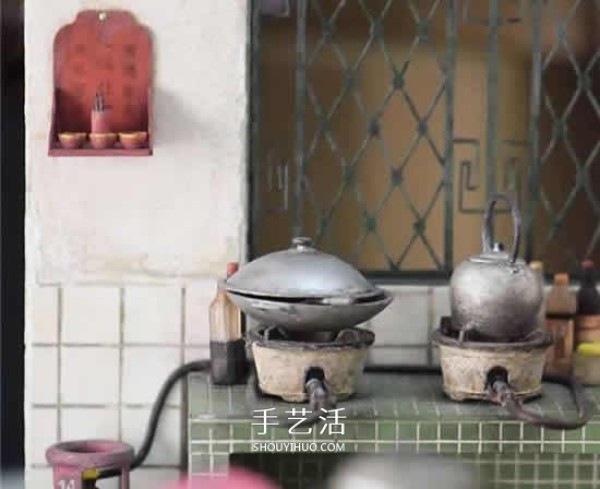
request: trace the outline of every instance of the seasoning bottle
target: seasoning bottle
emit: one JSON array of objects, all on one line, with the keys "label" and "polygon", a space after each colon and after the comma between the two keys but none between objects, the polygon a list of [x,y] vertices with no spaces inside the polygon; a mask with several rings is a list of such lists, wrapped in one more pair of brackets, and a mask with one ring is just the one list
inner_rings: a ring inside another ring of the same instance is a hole
[{"label": "seasoning bottle", "polygon": [[[211,368],[211,379],[213,384],[222,385],[232,385],[244,382],[246,363],[245,343],[242,332],[242,316],[240,311],[227,295],[221,283],[219,282],[216,295],[209,307],[209,325]],[[227,268],[227,276],[234,274],[238,269],[238,263],[228,263]]]},{"label": "seasoning bottle", "polygon": [[577,315],[575,321],[575,338],[578,345],[581,343],[596,343],[600,342],[600,296],[597,291],[594,270],[594,262],[587,260],[581,263],[581,284],[577,294]]},{"label": "seasoning bottle", "polygon": [[582,261],[581,268],[581,284],[577,294],[577,315],[583,315],[588,316],[600,314],[600,295],[597,290],[596,285],[596,281],[594,267],[594,262],[590,260]]},{"label": "seasoning bottle", "polygon": [[546,362],[546,372],[550,373],[567,374],[571,372],[573,356],[574,342],[574,318],[577,306],[576,294],[569,290],[569,276],[566,274],[555,274],[553,285],[546,298],[546,326],[553,334],[554,342],[549,350]]},{"label": "seasoning bottle", "polygon": [[[530,268],[535,272],[543,292],[545,285],[544,274],[544,269],[543,262],[539,261],[532,261],[530,264]],[[546,313],[545,300],[542,300],[538,314],[538,328],[545,328],[546,318]]]}]

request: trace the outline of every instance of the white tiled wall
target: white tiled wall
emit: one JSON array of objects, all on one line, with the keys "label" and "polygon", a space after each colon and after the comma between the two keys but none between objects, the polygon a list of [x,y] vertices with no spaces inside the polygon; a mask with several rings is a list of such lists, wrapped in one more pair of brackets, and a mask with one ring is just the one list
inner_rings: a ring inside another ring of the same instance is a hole
[{"label": "white tiled wall", "polygon": [[[44,452],[49,445],[59,440],[90,438],[120,439],[138,447],[145,433],[149,413],[160,386],[170,372],[183,362],[208,357],[208,306],[216,291],[215,280],[205,280],[185,287],[163,286],[119,286],[40,287],[33,295],[32,414],[28,434],[33,445],[28,462],[35,467],[34,479],[48,477]],[[387,287],[396,296],[389,308],[372,320],[368,326],[376,333],[376,342],[370,354],[370,363],[428,364],[432,361],[433,353],[429,343],[429,334],[436,325],[440,315],[448,313],[447,288],[415,287]],[[168,402],[153,449],[146,463],[147,480],[151,482],[174,475],[181,459],[181,389],[178,385]],[[134,473],[134,479],[145,480],[146,475]]]}]

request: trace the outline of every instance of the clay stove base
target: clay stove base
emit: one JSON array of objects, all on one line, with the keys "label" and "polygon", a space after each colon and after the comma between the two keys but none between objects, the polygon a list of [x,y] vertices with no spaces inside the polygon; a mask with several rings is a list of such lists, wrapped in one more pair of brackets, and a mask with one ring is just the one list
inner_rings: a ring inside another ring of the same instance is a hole
[{"label": "clay stove base", "polygon": [[339,400],[347,399],[353,395],[358,381],[363,372],[369,348],[374,340],[374,333],[363,329],[353,328],[357,336],[357,341],[347,343],[290,341],[282,340],[265,340],[262,328],[250,332],[250,340],[252,344],[252,352],[256,369],[259,389],[265,394],[279,397],[287,402],[300,403],[309,401],[305,390],[307,373],[312,369],[320,369],[324,375],[325,383],[332,394]]},{"label": "clay stove base", "polygon": [[308,401],[304,388],[306,374],[310,368],[319,368],[323,371],[328,387],[338,400],[350,397],[354,393],[356,384],[363,371],[367,355],[367,349],[362,350],[354,349],[331,351],[308,351],[285,349],[280,350],[253,344],[252,350],[259,381],[259,388],[263,393],[280,397],[288,402],[300,403]]},{"label": "clay stove base", "polygon": [[530,341],[519,343],[500,343],[466,342],[462,344],[437,329],[432,340],[439,346],[444,392],[451,399],[455,401],[480,400],[489,400],[488,385],[488,375],[493,369],[502,368],[507,372],[509,384],[515,389],[516,395],[522,399],[532,399],[542,394],[542,379],[547,350],[552,342],[552,336],[548,333],[540,330]]}]

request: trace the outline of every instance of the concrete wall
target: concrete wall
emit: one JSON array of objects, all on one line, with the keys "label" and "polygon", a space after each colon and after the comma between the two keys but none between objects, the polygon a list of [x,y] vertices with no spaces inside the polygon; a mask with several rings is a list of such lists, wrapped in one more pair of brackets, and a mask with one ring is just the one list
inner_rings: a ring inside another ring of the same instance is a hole
[{"label": "concrete wall", "polygon": [[[243,258],[245,234],[246,56],[246,2],[213,2],[182,0],[172,3],[141,0],[106,1],[64,0],[50,4],[45,0],[25,0],[27,213],[26,450],[29,489],[48,488],[51,483],[43,454],[47,446],[59,440],[83,438],[119,438],[139,446],[155,394],[166,375],[188,357],[206,357],[207,332],[206,307],[215,290],[215,280],[224,273],[227,262]],[[64,24],[72,22],[80,9],[128,9],[153,33],[155,56],[155,156],[144,158],[48,158],[47,139],[51,113],[53,36]],[[180,458],[180,394],[172,396],[147,467],[133,474],[133,486],[150,487],[164,479],[176,478]]]}]

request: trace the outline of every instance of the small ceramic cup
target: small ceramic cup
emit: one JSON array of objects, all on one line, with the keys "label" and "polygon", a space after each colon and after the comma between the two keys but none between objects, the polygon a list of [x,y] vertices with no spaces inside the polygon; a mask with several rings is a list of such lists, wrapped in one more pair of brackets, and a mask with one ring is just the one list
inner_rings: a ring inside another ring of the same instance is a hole
[{"label": "small ceramic cup", "polygon": [[138,131],[136,132],[123,132],[119,133],[119,140],[125,149],[134,149],[142,147],[146,144],[147,138],[147,132]]},{"label": "small ceramic cup", "polygon": [[94,149],[105,149],[113,147],[117,139],[117,135],[114,133],[90,133],[89,137],[91,145]]},{"label": "small ceramic cup", "polygon": [[76,132],[64,132],[58,134],[58,138],[60,143],[63,148],[68,149],[75,149],[80,148],[83,144],[86,138],[86,133]]}]

